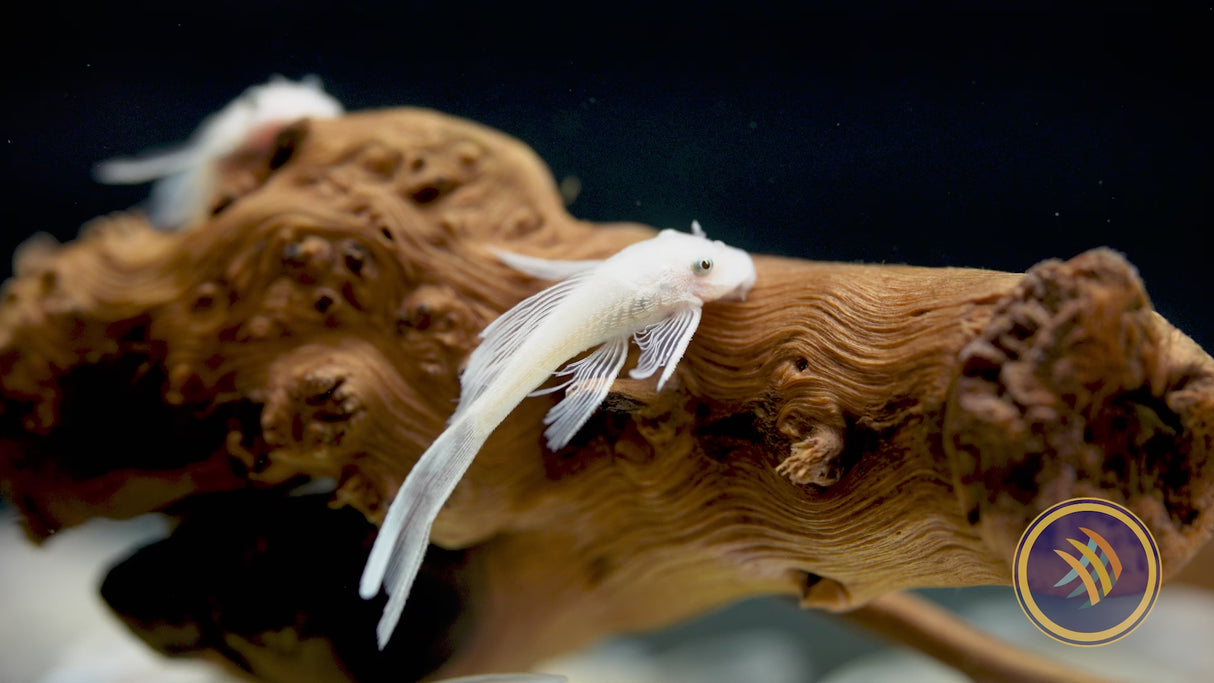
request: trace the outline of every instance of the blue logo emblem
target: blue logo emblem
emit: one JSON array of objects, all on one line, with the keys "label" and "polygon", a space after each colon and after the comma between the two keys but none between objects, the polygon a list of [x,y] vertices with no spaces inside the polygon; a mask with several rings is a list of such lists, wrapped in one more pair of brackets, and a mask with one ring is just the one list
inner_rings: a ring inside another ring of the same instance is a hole
[{"label": "blue logo emblem", "polygon": [[1132,632],[1147,617],[1157,598],[1161,582],[1160,560],[1155,542],[1146,526],[1127,508],[1109,501],[1091,498],[1079,498],[1062,502],[1046,510],[1031,523],[1020,539],[1013,563],[1013,584],[1019,602],[1027,617],[1045,634],[1058,641],[1077,646],[1097,646],[1113,642]]}]

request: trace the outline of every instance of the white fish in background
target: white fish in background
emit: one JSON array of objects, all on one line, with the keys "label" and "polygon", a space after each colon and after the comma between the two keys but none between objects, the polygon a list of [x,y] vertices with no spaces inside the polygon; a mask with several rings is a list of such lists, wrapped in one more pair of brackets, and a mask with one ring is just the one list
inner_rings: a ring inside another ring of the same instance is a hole
[{"label": "white fish in background", "polygon": [[[690,234],[665,229],[656,237],[628,246],[607,260],[577,262],[548,260],[502,253],[498,257],[515,269],[545,279],[565,279],[523,301],[487,326],[461,378],[461,400],[448,426],[419,459],[393,500],[362,575],[359,594],[370,600],[384,585],[390,597],[377,631],[381,650],[391,637],[428,546],[433,521],[489,435],[526,396],[565,390],[565,397],[545,415],[547,444],[552,451],[565,447],[603,401],[627,358],[630,338],[642,349],[631,377],[643,380],[664,367],[657,384],[659,392],[669,379],[698,326],[704,302],[744,298],[756,279],[753,261],[746,252],[708,239],[695,221]],[[551,389],[535,391],[553,374],[566,379]],[[597,350],[559,369],[570,359],[595,346]]]},{"label": "white fish in background", "polygon": [[148,217],[156,227],[164,229],[180,228],[204,216],[215,186],[218,161],[242,149],[269,148],[281,127],[300,119],[336,117],[343,113],[343,106],[324,91],[319,77],[310,75],[297,82],[275,75],[265,84],[251,87],[218,112],[205,118],[185,145],[132,158],[116,158],[99,163],[93,171],[98,182],[109,184],[136,184],[155,181],[149,202]]}]

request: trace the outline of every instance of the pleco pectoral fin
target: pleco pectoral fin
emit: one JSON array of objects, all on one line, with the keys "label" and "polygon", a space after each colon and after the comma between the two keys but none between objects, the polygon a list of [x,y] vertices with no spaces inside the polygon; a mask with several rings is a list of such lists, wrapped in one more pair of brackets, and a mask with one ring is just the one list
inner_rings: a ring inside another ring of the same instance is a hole
[{"label": "pleco pectoral fin", "polygon": [[665,368],[660,376],[657,389],[660,391],[675,369],[697,328],[701,318],[701,306],[689,306],[678,313],[646,328],[634,336],[636,342],[642,351],[636,368],[629,372],[631,378],[642,379],[652,376],[661,366]]},{"label": "pleco pectoral fin", "polygon": [[555,375],[560,376],[573,376],[558,386],[567,389],[565,397],[546,414],[544,424],[549,425],[545,432],[549,448],[555,451],[565,446],[590,417],[603,401],[627,358],[628,336],[623,336],[608,341],[593,352],[582,359],[569,364]]},{"label": "pleco pectoral fin", "polygon": [[521,353],[526,345],[535,341],[537,333],[568,297],[578,291],[589,275],[588,271],[568,278],[524,300],[497,318],[481,332],[483,342],[472,354],[461,378],[461,393],[457,417],[495,383],[511,360]]},{"label": "pleco pectoral fin", "polygon": [[576,274],[587,272],[602,264],[602,260],[552,260],[518,254],[492,247],[491,251],[505,264],[516,270],[540,279],[551,280],[562,280]]}]

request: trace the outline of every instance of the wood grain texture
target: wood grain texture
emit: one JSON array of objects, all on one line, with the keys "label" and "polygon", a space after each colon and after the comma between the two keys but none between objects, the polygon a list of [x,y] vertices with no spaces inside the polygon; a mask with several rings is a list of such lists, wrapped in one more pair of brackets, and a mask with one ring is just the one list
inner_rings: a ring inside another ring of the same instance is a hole
[{"label": "wood grain texture", "polygon": [[[455,571],[464,611],[439,674],[517,669],[608,634],[662,626],[750,594],[792,594],[808,606],[846,611],[905,587],[1009,584],[1012,550],[1026,524],[1040,511],[1069,496],[1096,495],[1127,504],[1152,528],[1169,576],[1199,549],[1214,529],[1214,360],[1154,312],[1132,266],[1112,251],[1098,249],[1020,273],[827,263],[757,255],[758,282],[745,303],[712,303],[674,379],[660,395],[652,381],[617,380],[605,405],[568,447],[554,453],[543,448],[541,417],[556,398],[529,399],[494,433],[436,522],[433,542],[466,553]],[[330,503],[378,520],[411,465],[443,427],[457,400],[459,371],[485,324],[543,285],[496,262],[490,246],[556,259],[599,258],[654,233],[648,226],[583,224],[567,215],[544,164],[526,146],[493,130],[433,112],[401,108],[287,126],[266,156],[226,161],[210,218],[179,233],[155,233],[135,212],[100,218],[71,244],[26,243],[0,301],[0,491],[19,507],[34,541],[95,516],[124,517],[158,509],[189,517],[192,498],[238,490],[274,495],[306,478],[329,477],[338,483]],[[244,659],[266,680],[284,679],[270,654]],[[426,613],[413,608],[405,619],[425,625]],[[339,594],[356,601],[354,575]]]}]

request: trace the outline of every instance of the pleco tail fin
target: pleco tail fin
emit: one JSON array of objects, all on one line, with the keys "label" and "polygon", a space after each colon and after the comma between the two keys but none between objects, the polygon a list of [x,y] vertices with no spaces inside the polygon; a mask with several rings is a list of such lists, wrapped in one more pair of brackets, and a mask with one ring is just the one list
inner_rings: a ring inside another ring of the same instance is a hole
[{"label": "pleco tail fin", "polygon": [[376,596],[382,584],[390,598],[377,628],[379,649],[384,648],[396,627],[428,546],[433,521],[480,449],[487,437],[466,414],[449,426],[424,453],[407,477],[392,503],[369,556],[360,584],[360,594],[365,600]]}]

